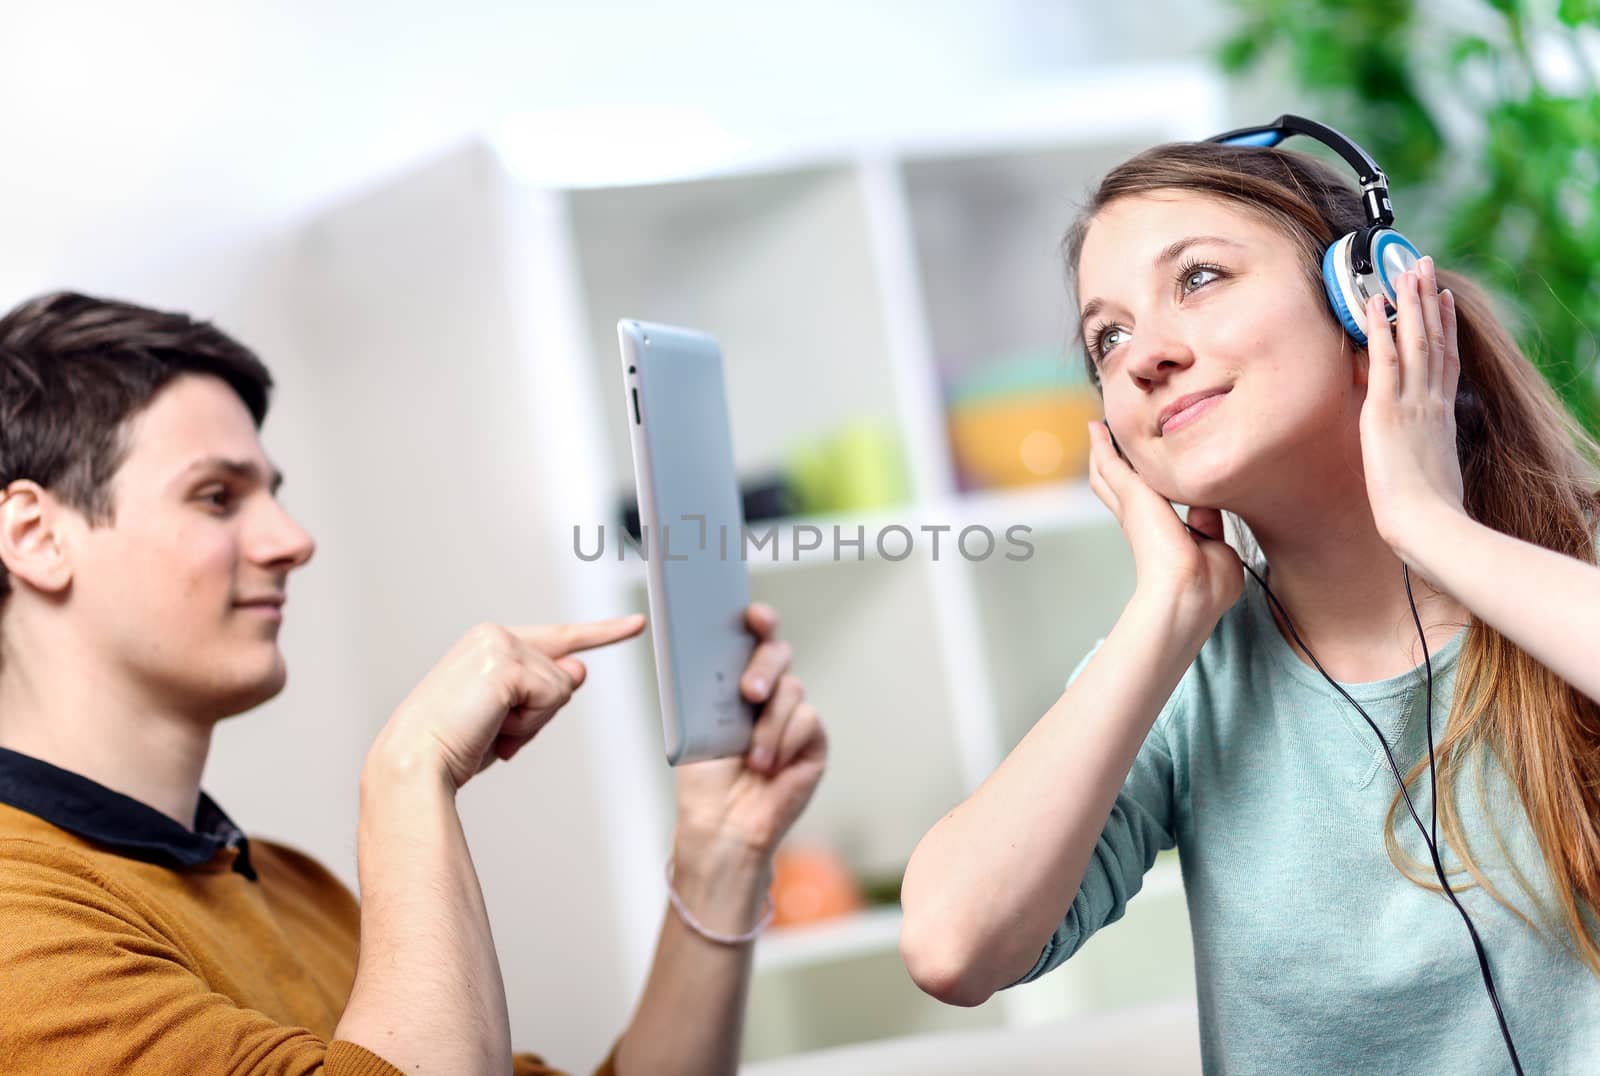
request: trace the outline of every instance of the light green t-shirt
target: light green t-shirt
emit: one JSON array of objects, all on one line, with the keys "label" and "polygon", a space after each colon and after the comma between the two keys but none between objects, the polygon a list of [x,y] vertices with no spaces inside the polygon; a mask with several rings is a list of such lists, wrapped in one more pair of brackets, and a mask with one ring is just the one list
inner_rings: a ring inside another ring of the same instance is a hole
[{"label": "light green t-shirt", "polygon": [[[1492,1073],[1512,1071],[1465,923],[1443,896],[1404,879],[1387,855],[1382,825],[1396,786],[1372,729],[1320,674],[1293,651],[1275,625],[1260,586],[1247,578],[1245,596],[1223,617],[1158,717],[1107,820],[1081,888],[1025,983],[1062,964],[1098,929],[1120,918],[1159,851],[1178,847],[1194,941],[1202,1052],[1210,1073]],[[1527,1074],[1600,1073],[1600,980],[1576,957],[1549,900],[1547,875],[1516,793],[1492,761],[1482,769],[1485,797],[1480,801],[1475,777],[1456,796],[1476,860],[1498,890],[1544,930],[1535,932],[1479,888],[1451,878],[1483,941],[1503,1009]],[[1426,676],[1422,667],[1391,679],[1344,686],[1383,730],[1403,774],[1426,755]],[[1435,740],[1448,713],[1464,629],[1433,655]],[[1425,864],[1427,851],[1402,802],[1396,817],[1400,846]],[[1412,794],[1425,825],[1430,803],[1426,773]],[[1515,879],[1513,864],[1548,907],[1543,911]],[[1492,812],[1506,851],[1490,835],[1484,805]],[[1458,861],[1444,848],[1447,870]]]}]

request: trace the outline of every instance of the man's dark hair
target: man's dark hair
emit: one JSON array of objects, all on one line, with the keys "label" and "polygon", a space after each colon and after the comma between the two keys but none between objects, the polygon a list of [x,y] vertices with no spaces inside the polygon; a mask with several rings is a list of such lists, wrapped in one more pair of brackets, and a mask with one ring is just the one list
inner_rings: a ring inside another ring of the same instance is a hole
[{"label": "man's dark hair", "polygon": [[[180,314],[68,292],[56,292],[25,301],[0,319],[0,491],[19,478],[35,481],[98,525],[114,520],[109,483],[127,455],[126,426],[171,381],[184,374],[212,374],[227,383],[246,405],[259,429],[268,409],[272,378],[263,363],[248,349],[208,323]],[[0,564],[0,605],[10,593],[8,573]]]}]

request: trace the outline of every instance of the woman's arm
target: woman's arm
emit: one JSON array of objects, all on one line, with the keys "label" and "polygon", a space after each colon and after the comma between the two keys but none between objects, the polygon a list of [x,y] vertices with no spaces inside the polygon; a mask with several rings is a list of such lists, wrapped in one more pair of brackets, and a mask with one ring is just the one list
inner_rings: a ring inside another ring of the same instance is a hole
[{"label": "woman's arm", "polygon": [[1430,525],[1417,528],[1419,537],[1400,554],[1429,580],[1589,698],[1600,702],[1600,662],[1595,654],[1600,635],[1600,568],[1489,528],[1456,511],[1439,512]]},{"label": "woman's arm", "polygon": [[1209,538],[1194,538],[1166,499],[1153,491],[1114,448],[1105,425],[1092,423],[1089,484],[1121,524],[1135,559],[1136,592],[1105,642],[1063,695],[975,793],[931,829],[914,852],[902,885],[902,955],[914,980],[923,990],[951,1004],[976,1005],[1029,972],[1074,899],[1122,787],[1158,714],[1225,610],[1240,597],[1244,570],[1235,552],[1223,542],[1221,513],[1211,509],[1191,508],[1188,523]]},{"label": "woman's arm", "polygon": [[[1453,412],[1461,369],[1454,298],[1448,291],[1440,293],[1433,259],[1426,258],[1397,282],[1398,322],[1395,338],[1378,331],[1369,340],[1367,391],[1361,417],[1363,463],[1369,499],[1380,534],[1405,562],[1589,698],[1600,701],[1600,664],[1594,657],[1595,640],[1600,637],[1600,568],[1496,531],[1471,519],[1465,511]],[[1381,298],[1368,304],[1369,324],[1382,324]]]},{"label": "woman's arm", "polygon": [[1146,602],[1136,597],[1078,677],[977,791],[938,822],[918,843],[905,873],[901,895],[904,916],[900,948],[909,972],[920,988],[947,1004],[975,1006],[1028,973],[1075,899],[1122,786],[1156,718],[1204,642],[1205,634],[1180,627],[1169,602]]}]

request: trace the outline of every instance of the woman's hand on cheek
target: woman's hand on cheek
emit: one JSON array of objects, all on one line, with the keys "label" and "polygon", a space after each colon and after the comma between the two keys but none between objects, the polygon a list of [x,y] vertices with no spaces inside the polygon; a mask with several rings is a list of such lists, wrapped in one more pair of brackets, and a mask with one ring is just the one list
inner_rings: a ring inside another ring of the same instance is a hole
[{"label": "woman's hand on cheek", "polygon": [[1366,489],[1379,534],[1407,562],[1412,564],[1439,512],[1463,513],[1463,484],[1457,448],[1454,404],[1460,373],[1455,303],[1451,293],[1439,293],[1432,258],[1426,258],[1397,282],[1398,325],[1391,338],[1381,296],[1368,304],[1368,384],[1359,424]]},{"label": "woman's hand on cheek", "polygon": [[682,765],[677,772],[679,855],[697,852],[769,857],[809,801],[826,765],[827,739],[817,711],[805,700],[804,684],[790,672],[792,653],[790,645],[776,638],[778,618],[774,609],[758,603],[748,608],[745,621],[758,643],[740,681],[740,694],[758,710],[751,746],[744,756]]},{"label": "woman's hand on cheek", "polygon": [[1089,423],[1090,441],[1089,483],[1094,493],[1114,513],[1134,555],[1137,593],[1190,618],[1194,629],[1207,633],[1243,592],[1243,567],[1235,551],[1223,541],[1221,512],[1213,508],[1191,507],[1188,524],[1208,536],[1202,539],[1191,533],[1168,499],[1154,490],[1113,447],[1108,430],[1102,422]]}]

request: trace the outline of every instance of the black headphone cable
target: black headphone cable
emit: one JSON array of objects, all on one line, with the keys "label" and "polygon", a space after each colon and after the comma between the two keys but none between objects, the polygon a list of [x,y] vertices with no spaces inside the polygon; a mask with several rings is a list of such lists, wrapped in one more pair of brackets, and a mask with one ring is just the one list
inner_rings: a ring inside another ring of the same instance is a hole
[{"label": "black headphone cable", "polygon": [[[1426,721],[1429,762],[1432,833],[1423,825],[1386,739],[1367,713],[1326,671],[1299,636],[1286,610],[1257,572],[1241,559],[1241,564],[1257,582],[1283,619],[1292,637],[1311,660],[1321,675],[1358,711],[1377,737],[1411,816],[1427,847],[1440,884],[1467,927],[1475,950],[1483,980],[1515,1072],[1519,1076],[1523,1076],[1523,1070],[1495,987],[1486,952],[1476,928],[1448,882],[1439,853],[1437,841],[1436,762],[1432,731],[1433,675],[1431,660],[1411,586],[1408,565],[1401,565],[1408,599],[1422,646],[1427,672],[1427,702]],[[1185,527],[1200,539],[1213,540],[1210,536],[1185,522]]]}]

